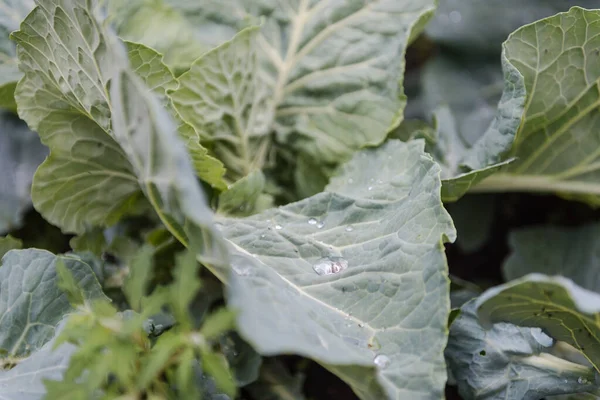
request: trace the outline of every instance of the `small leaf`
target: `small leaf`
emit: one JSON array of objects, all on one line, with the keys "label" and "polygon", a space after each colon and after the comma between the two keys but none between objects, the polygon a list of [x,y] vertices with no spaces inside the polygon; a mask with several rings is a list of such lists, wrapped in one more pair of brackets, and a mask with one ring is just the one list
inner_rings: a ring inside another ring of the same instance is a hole
[{"label": "small leaf", "polygon": [[154,249],[148,245],[143,247],[142,247],[130,264],[129,268],[130,270],[129,275],[123,286],[123,291],[127,298],[129,304],[133,310],[140,311],[141,307],[141,301],[146,292],[149,281],[152,277],[151,273],[152,273]]},{"label": "small leaf", "polygon": [[202,365],[202,369],[213,378],[216,384],[217,388],[224,392],[227,395],[234,398],[238,390],[231,375],[226,361],[222,355],[209,351],[205,350],[201,351]]},{"label": "small leaf", "polygon": [[205,318],[200,333],[206,340],[210,341],[235,328],[235,313],[225,308],[221,308],[214,311]]},{"label": "small leaf", "polygon": [[581,288],[568,279],[561,277],[550,277],[540,274],[529,274],[524,277],[490,289],[482,294],[477,301],[478,315],[485,327],[492,322],[509,322],[517,325],[531,327],[540,327],[556,340],[566,342],[582,352],[597,370],[600,370],[600,294]]},{"label": "small leaf", "polygon": [[219,197],[218,212],[224,215],[237,216],[247,216],[262,211],[270,206],[270,202],[265,204],[264,200],[266,196],[263,192],[265,188],[265,178],[261,171],[257,170],[242,178],[233,184],[225,191],[221,193]]},{"label": "small leaf", "polygon": [[545,352],[546,348],[552,345],[552,339],[547,336],[538,328],[520,328],[512,324],[502,323],[495,324],[491,329],[486,330],[478,323],[475,301],[470,301],[461,308],[461,312],[450,328],[449,342],[445,352],[446,358],[458,385],[461,396],[466,400],[474,399],[489,400],[493,399],[514,400],[536,400],[552,395],[574,393],[595,390],[595,371],[591,368],[570,362],[551,355]]},{"label": "small leaf", "polygon": [[19,239],[13,238],[12,236],[8,235],[4,237],[0,237],[0,261],[4,255],[9,251],[15,249],[21,249],[23,244],[21,240]]},{"label": "small leaf", "polygon": [[100,286],[91,268],[79,259],[66,256],[56,256],[44,250],[12,250],[3,257],[0,269],[0,349],[7,349],[9,357],[20,357],[36,351],[54,336],[56,327],[65,315],[73,311],[66,294],[58,287],[58,265],[62,263],[85,299],[105,298]]},{"label": "small leaf", "polygon": [[193,63],[189,71],[180,76],[178,89],[170,93],[174,105],[184,121],[189,122],[201,136],[202,140],[211,143],[217,156],[222,160],[227,168],[230,179],[237,180],[262,167],[264,163],[270,141],[269,131],[272,115],[265,83],[259,73],[258,46],[258,29],[249,28],[236,35],[232,40],[205,54]]}]

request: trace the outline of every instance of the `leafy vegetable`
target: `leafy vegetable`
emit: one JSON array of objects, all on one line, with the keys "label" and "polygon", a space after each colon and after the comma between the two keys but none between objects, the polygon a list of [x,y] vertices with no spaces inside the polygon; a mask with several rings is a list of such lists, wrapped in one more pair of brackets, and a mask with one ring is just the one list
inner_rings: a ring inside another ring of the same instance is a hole
[{"label": "leafy vegetable", "polygon": [[[443,345],[449,308],[444,258],[441,247],[442,238],[453,240],[455,235],[451,222],[439,199],[439,168],[423,152],[423,143],[391,141],[377,150],[359,152],[332,180],[324,192],[303,201],[241,220],[223,220],[223,235],[236,244],[237,253],[232,260],[233,274],[228,294],[229,305],[240,311],[238,322],[240,332],[262,355],[292,352],[315,358],[347,382],[365,399],[400,396],[414,398],[429,397],[412,388],[417,381],[433,395],[441,394],[445,377],[441,351]],[[428,290],[429,285],[437,288],[433,291]]]},{"label": "leafy vegetable", "polygon": [[470,301],[461,308],[461,313],[451,326],[448,346],[446,350],[446,357],[456,379],[460,392],[464,399],[538,399],[551,395],[596,391],[594,369],[558,358],[546,352],[553,344],[553,340],[542,332],[539,328],[522,328],[506,323],[495,324],[490,330],[485,330],[478,322],[475,301]]},{"label": "leafy vegetable", "polygon": [[478,316],[484,320],[484,324],[495,321],[502,321],[509,322],[519,325],[541,327],[550,335],[557,340],[565,341],[581,351],[598,371],[600,364],[600,347],[598,343],[600,327],[597,322],[600,309],[600,295],[577,286],[571,280],[561,277],[549,277],[539,274],[529,274],[522,278],[488,290],[477,300]]},{"label": "leafy vegetable", "polygon": [[[600,145],[597,132],[600,10],[587,10],[561,0],[527,2],[468,0],[433,0],[204,0],[0,0],[0,295],[0,398],[35,400],[148,399],[268,400],[273,399],[458,399],[447,385],[457,385],[461,399],[587,399],[600,397],[600,293],[598,285],[598,193]],[[517,191],[546,193],[542,196],[498,193]],[[582,0],[578,6],[596,7],[595,2]],[[507,260],[507,236],[513,253]]]}]

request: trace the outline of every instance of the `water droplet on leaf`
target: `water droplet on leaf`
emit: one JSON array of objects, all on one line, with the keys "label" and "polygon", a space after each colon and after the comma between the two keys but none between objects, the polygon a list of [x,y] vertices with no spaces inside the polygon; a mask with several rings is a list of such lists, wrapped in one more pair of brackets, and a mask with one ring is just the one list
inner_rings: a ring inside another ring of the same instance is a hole
[{"label": "water droplet on leaf", "polygon": [[317,228],[320,229],[324,227],[325,225],[325,223],[324,222],[320,222],[317,224]]},{"label": "water droplet on leaf", "polygon": [[283,228],[281,225],[277,224],[276,226],[275,224],[275,229],[278,230],[284,229]]},{"label": "water droplet on leaf", "polygon": [[375,357],[373,361],[376,366],[381,369],[385,369],[386,368],[390,365],[391,361],[386,355],[382,354],[380,354]]},{"label": "water droplet on leaf", "polygon": [[314,218],[310,218],[308,221],[308,224],[312,225],[316,225],[318,221]]},{"label": "water droplet on leaf", "polygon": [[348,262],[345,258],[332,256],[330,257],[325,257],[317,260],[313,266],[313,270],[319,275],[329,275],[338,273],[348,268]]},{"label": "water droplet on leaf", "polygon": [[370,191],[374,188],[371,186],[370,186],[368,187],[368,191]]},{"label": "water droplet on leaf", "polygon": [[580,384],[585,384],[589,383],[587,379],[582,377],[579,377],[577,381]]},{"label": "water droplet on leaf", "polygon": [[462,17],[461,13],[455,10],[449,13],[449,18],[451,22],[456,23],[460,23],[462,19]]},{"label": "water droplet on leaf", "polygon": [[352,225],[350,225],[346,227],[345,230],[347,232],[352,232],[354,229]]}]

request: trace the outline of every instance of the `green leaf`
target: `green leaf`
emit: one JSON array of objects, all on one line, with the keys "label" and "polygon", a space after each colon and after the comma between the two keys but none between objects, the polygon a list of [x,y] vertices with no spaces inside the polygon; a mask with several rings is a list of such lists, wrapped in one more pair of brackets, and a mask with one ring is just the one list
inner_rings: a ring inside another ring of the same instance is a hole
[{"label": "green leaf", "polygon": [[[120,0],[109,0],[109,13],[111,21],[120,36],[130,41],[142,43],[165,55],[165,60],[168,65],[177,68],[187,68],[193,61],[211,48],[202,44],[202,37],[196,30],[194,25],[178,10],[162,0],[130,0],[125,2]],[[225,38],[230,38],[235,31]]]},{"label": "green leaf", "polygon": [[8,109],[12,111],[16,111],[16,105],[14,97],[14,93],[17,82],[23,75],[18,69],[15,45],[9,39],[10,33],[18,28],[21,21],[33,8],[35,4],[33,0],[0,0],[0,108]]},{"label": "green leaf", "polygon": [[199,136],[193,128],[185,122],[181,121],[179,116],[173,108],[170,100],[167,96],[168,91],[176,89],[179,84],[170,70],[163,62],[163,56],[154,50],[139,43],[127,42],[128,54],[131,65],[135,72],[153,92],[157,94],[165,106],[171,111],[179,124],[178,133],[184,141],[192,159],[196,175],[210,185],[219,189],[224,189],[226,185],[223,179],[225,172],[223,164],[217,159],[208,155],[208,150],[201,145]]},{"label": "green leaf", "polygon": [[459,391],[463,399],[535,400],[551,395],[565,394],[597,390],[595,379],[595,371],[591,368],[567,361],[551,355],[545,352],[554,342],[538,328],[520,328],[512,324],[502,323],[495,324],[491,329],[487,330],[480,325],[477,318],[475,301],[470,301],[461,308],[461,312],[451,326],[448,345],[445,351],[446,358],[458,385]]},{"label": "green leaf", "polygon": [[12,236],[8,235],[4,237],[0,237],[0,261],[4,255],[9,251],[15,249],[21,249],[23,244],[21,240],[19,239],[13,238]]},{"label": "green leaf", "polygon": [[47,154],[47,149],[41,144],[37,135],[30,131],[24,123],[11,113],[0,111],[0,171],[4,171],[0,177],[0,233],[7,232],[13,229],[20,227],[23,214],[31,205],[30,188],[35,170]]},{"label": "green leaf", "polygon": [[235,398],[237,390],[233,377],[231,375],[224,356],[218,353],[209,351],[202,351],[201,358],[202,356],[202,369],[207,372],[214,381],[217,388],[230,397]]},{"label": "green leaf", "polygon": [[123,286],[123,291],[127,298],[129,304],[133,310],[140,311],[142,298],[146,295],[147,286],[152,277],[152,273],[154,249],[152,246],[147,245],[147,246],[142,247],[130,264],[130,272]]},{"label": "green leaf", "polygon": [[[416,3],[405,0],[381,0],[374,2],[332,2],[325,0],[303,1],[256,2],[239,0],[222,1],[186,2],[170,0],[169,4],[192,23],[200,40],[210,46],[217,44],[250,23],[262,23],[258,41],[262,63],[261,77],[267,80],[267,87],[276,119],[274,127],[280,140],[314,160],[318,164],[337,164],[349,158],[354,151],[368,145],[379,145],[385,138],[388,132],[400,123],[405,102],[401,87],[404,65],[404,54],[409,41],[418,35],[433,12],[435,2],[431,0]],[[146,32],[156,27],[143,23],[137,28]],[[146,12],[157,12],[149,7]],[[151,41],[141,41],[151,46]]]},{"label": "green leaf", "polygon": [[233,184],[225,191],[221,193],[219,197],[218,210],[219,214],[234,216],[247,216],[262,211],[272,205],[272,200],[264,192],[266,182],[263,174],[260,170],[256,170]]},{"label": "green leaf", "polygon": [[235,313],[234,313],[226,308],[219,308],[207,316],[204,321],[200,333],[206,340],[211,341],[216,339],[223,334],[234,329],[235,327]]},{"label": "green leaf", "polygon": [[[455,239],[455,232],[451,220],[440,203],[440,169],[424,151],[422,141],[403,142],[389,141],[382,148],[360,152],[332,179],[325,192],[299,202],[243,219],[224,219],[222,232],[237,248],[232,261],[233,272],[228,293],[228,305],[239,312],[238,331],[261,355],[295,353],[317,360],[352,386],[362,399],[441,397],[446,378],[442,352],[445,342],[449,309],[447,272],[442,243],[443,238]],[[314,270],[320,262],[325,267],[340,267],[342,272],[319,276]]]},{"label": "green leaf", "polygon": [[90,266],[84,263],[80,259],[67,256],[56,256],[44,250],[12,250],[3,257],[0,269],[0,349],[6,349],[8,357],[20,357],[36,351],[53,337],[58,324],[66,314],[74,311],[67,296],[58,286],[57,264],[62,263],[72,276],[86,299],[103,298],[102,290]]},{"label": "green leaf", "polygon": [[600,294],[589,291],[575,284],[571,280],[561,277],[549,277],[545,275],[533,273],[503,285],[492,288],[482,294],[477,301],[478,313],[484,327],[492,322],[509,322],[521,326],[540,327],[556,340],[566,342],[582,352],[597,370],[600,370]]},{"label": "green leaf", "polygon": [[[600,78],[598,63],[600,52],[599,26],[600,11],[590,11],[574,6],[570,11],[525,26],[514,32],[504,44],[503,58],[505,66],[510,66],[523,80],[527,90],[526,101],[514,139],[514,143],[505,157],[515,157],[516,161],[482,182],[475,190],[482,191],[519,191],[552,192],[568,198],[586,202],[594,206],[600,205],[600,187],[597,183],[600,176],[600,158],[597,120],[595,113],[600,100],[596,88]],[[480,148],[464,164],[475,170],[489,155],[502,136],[487,132],[478,143]],[[506,86],[504,96],[513,88]],[[512,116],[519,111],[514,107]]]},{"label": "green leaf", "polygon": [[65,343],[56,348],[55,344],[56,340],[62,329],[63,322],[57,328],[56,333],[53,338],[30,356],[22,361],[13,368],[9,370],[0,370],[0,386],[2,389],[1,398],[5,399],[34,400],[40,400],[46,397],[47,391],[44,380],[50,380],[54,381],[61,380],[68,366],[70,358],[76,349],[73,345]]},{"label": "green leaf", "polygon": [[269,129],[272,117],[266,84],[259,73],[258,44],[258,28],[248,28],[237,35],[230,41],[205,54],[193,63],[189,71],[179,77],[180,87],[170,94],[174,105],[184,121],[190,123],[201,136],[202,141],[211,142],[215,152],[227,167],[229,178],[235,181],[262,167],[264,163],[270,141]]},{"label": "green leaf", "polygon": [[270,85],[276,113],[278,139],[305,154],[319,164],[337,164],[349,158],[356,149],[382,143],[389,131],[401,122],[405,100],[401,87],[404,68],[404,54],[409,41],[419,33],[434,11],[434,1],[415,2],[392,0],[371,2],[289,1],[265,5],[248,2],[247,10],[251,15],[265,17],[259,41],[268,63],[264,68],[270,77]]},{"label": "green leaf", "polygon": [[507,281],[519,278],[530,273],[541,273],[549,275],[561,275],[572,280],[576,284],[586,289],[600,293],[600,253],[598,249],[600,234],[600,224],[589,224],[575,228],[563,228],[548,226],[522,229],[511,233],[509,237],[509,244],[512,251],[510,256],[503,265],[503,274]]},{"label": "green leaf", "polygon": [[429,37],[443,45],[467,52],[476,53],[490,53],[494,55],[500,52],[502,43],[511,32],[520,27],[542,18],[548,17],[562,11],[567,11],[569,7],[575,3],[579,6],[586,8],[598,8],[598,3],[593,0],[579,0],[575,2],[560,0],[529,0],[525,2],[517,0],[505,0],[497,2],[490,2],[483,0],[463,0],[459,1],[447,0],[439,0],[439,6],[432,21],[427,27],[426,32]]},{"label": "green leaf", "polygon": [[[39,169],[34,180],[34,203],[44,216],[67,231],[81,232],[89,225],[110,225],[123,216],[133,204],[134,200],[142,191],[165,225],[177,239],[186,245],[189,237],[203,238],[198,254],[224,280],[226,272],[222,269],[225,249],[212,223],[212,216],[196,180],[185,148],[178,138],[175,124],[160,104],[129,67],[125,48],[116,37],[106,30],[102,21],[97,18],[95,1],[75,0],[40,0],[39,5],[24,21],[20,30],[12,35],[18,43],[20,64],[25,73],[16,90],[20,114],[51,148],[51,155]],[[72,71],[68,82],[60,74],[47,71]]]},{"label": "green leaf", "polygon": [[194,297],[201,286],[200,280],[198,276],[198,265],[195,253],[189,250],[184,253],[177,256],[176,265],[174,272],[174,281],[169,287],[171,304],[176,320],[182,323],[188,320],[188,308]]}]

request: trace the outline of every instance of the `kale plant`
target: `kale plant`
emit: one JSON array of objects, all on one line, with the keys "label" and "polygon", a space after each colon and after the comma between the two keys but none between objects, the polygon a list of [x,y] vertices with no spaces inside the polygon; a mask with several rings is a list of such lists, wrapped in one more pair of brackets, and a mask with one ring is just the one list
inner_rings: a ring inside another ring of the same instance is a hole
[{"label": "kale plant", "polygon": [[600,399],[600,224],[600,75],[600,3],[590,0],[503,0],[177,0],[0,0],[0,399],[21,400],[51,399],[282,399]]}]

